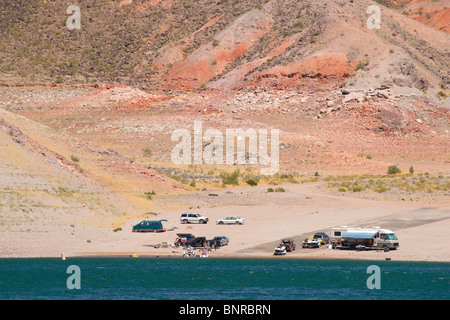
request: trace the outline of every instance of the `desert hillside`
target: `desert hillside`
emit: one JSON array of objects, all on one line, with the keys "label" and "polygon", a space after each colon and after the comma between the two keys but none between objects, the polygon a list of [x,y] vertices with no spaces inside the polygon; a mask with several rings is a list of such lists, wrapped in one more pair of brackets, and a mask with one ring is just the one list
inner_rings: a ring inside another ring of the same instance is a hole
[{"label": "desert hillside", "polygon": [[444,32],[449,33],[450,31],[450,9],[448,0],[434,0],[430,1],[424,0],[411,0],[391,1],[381,0],[376,2],[378,2],[392,8],[399,10],[404,14],[414,19]]},{"label": "desert hillside", "polygon": [[[386,68],[396,60],[406,59],[410,65],[407,70],[396,70],[395,77],[403,76],[406,71],[412,79],[404,80],[423,83],[413,85],[426,92],[441,82],[448,82],[448,12],[447,1],[410,1],[399,3],[385,2],[391,9],[380,4],[382,24],[380,29],[369,30],[366,25],[369,16],[366,12],[368,7],[378,3],[371,1],[295,1],[241,0],[200,1],[174,0],[148,1],[143,0],[123,1],[111,1],[97,0],[79,4],[81,16],[80,29],[70,30],[67,26],[67,4],[63,1],[2,1],[0,13],[1,33],[0,68],[3,80],[26,80],[31,82],[80,83],[104,82],[171,91],[178,89],[197,89],[201,87],[237,87],[248,83],[277,66],[289,66],[313,57],[332,55],[344,58],[352,70],[359,64],[369,64],[365,68],[372,77],[385,70],[375,70],[377,66]],[[430,29],[420,22],[429,23],[418,18],[417,10],[422,10],[420,17],[430,15],[440,33]],[[349,77],[352,73],[342,70],[323,74],[322,79]],[[310,70],[291,70],[313,78]]]}]

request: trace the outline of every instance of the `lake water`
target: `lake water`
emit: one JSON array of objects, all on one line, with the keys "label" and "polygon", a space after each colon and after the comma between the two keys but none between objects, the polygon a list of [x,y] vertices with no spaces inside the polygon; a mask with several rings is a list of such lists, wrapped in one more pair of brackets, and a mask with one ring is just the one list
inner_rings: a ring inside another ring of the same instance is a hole
[{"label": "lake water", "polygon": [[[147,299],[154,300],[299,300],[310,299],[345,300],[378,299],[388,300],[397,299],[407,300],[420,299],[445,300],[449,299],[449,283],[450,263],[379,261],[317,260],[290,259],[222,258],[121,258],[69,258],[65,261],[55,258],[0,259],[0,299],[5,300],[55,299],[110,300],[118,299],[123,300]],[[378,281],[381,289],[369,289],[367,284],[368,278],[377,274],[368,273],[368,268],[372,265],[379,267],[379,278],[371,282]],[[78,266],[79,272],[67,272],[70,265]],[[80,289],[68,288],[75,284],[80,284]]]}]

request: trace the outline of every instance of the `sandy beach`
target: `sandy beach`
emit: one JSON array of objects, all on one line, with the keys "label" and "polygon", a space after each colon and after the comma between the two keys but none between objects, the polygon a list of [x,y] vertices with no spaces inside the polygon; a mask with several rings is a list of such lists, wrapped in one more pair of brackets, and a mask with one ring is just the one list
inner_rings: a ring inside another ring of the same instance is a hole
[{"label": "sandy beach", "polygon": [[[152,256],[182,257],[185,250],[171,246],[179,233],[189,233],[211,239],[215,236],[224,235],[230,239],[230,245],[208,252],[209,257],[258,257],[282,259],[296,258],[311,259],[355,259],[378,260],[442,261],[449,262],[450,224],[450,213],[448,200],[444,197],[437,200],[424,199],[413,201],[406,201],[399,199],[369,199],[362,197],[335,194],[324,188],[322,183],[284,184],[285,193],[267,193],[267,187],[237,188],[214,191],[215,196],[211,196],[211,191],[206,191],[162,198],[158,200],[161,211],[157,216],[150,215],[147,220],[168,219],[164,224],[167,231],[160,233],[132,233],[132,226],[143,220],[142,216],[127,220],[123,223],[122,230],[114,231],[110,228],[84,225],[58,226],[42,226],[36,229],[2,232],[0,257],[60,257],[62,253],[67,257],[118,256],[129,257],[135,254],[139,257]],[[370,227],[375,225],[393,230],[397,234],[400,244],[399,249],[386,252],[379,250],[356,251],[352,250],[332,250],[325,246],[315,249],[301,248],[301,241],[318,231],[329,233],[331,227],[336,227],[341,225]],[[181,224],[179,219],[181,212],[197,212],[210,218],[208,224]],[[273,250],[282,238],[293,238],[298,248],[284,256],[273,256]],[[244,225],[216,225],[216,220],[230,215],[236,215],[245,219]],[[194,203],[199,207],[188,209],[163,209],[173,202],[187,204]]]}]

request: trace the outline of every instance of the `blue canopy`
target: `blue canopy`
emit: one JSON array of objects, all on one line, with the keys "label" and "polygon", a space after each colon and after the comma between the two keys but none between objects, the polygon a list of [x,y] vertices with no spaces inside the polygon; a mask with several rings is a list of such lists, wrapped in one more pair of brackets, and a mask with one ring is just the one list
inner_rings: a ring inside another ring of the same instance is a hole
[{"label": "blue canopy", "polygon": [[343,236],[343,238],[348,239],[369,239],[375,236],[376,232],[377,231],[347,231]]}]

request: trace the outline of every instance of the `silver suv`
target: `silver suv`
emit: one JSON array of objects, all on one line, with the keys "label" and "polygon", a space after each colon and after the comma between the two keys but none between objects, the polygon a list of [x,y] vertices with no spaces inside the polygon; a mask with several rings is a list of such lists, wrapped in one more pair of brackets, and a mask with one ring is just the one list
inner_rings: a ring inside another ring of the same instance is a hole
[{"label": "silver suv", "polygon": [[195,213],[183,213],[180,218],[180,222],[183,223],[196,223],[205,224],[207,223],[209,219],[206,217],[199,215],[201,214]]}]

